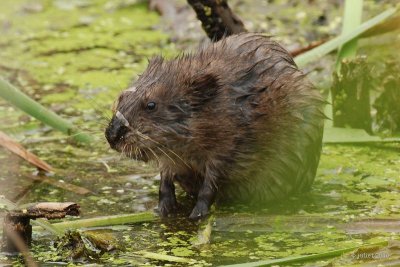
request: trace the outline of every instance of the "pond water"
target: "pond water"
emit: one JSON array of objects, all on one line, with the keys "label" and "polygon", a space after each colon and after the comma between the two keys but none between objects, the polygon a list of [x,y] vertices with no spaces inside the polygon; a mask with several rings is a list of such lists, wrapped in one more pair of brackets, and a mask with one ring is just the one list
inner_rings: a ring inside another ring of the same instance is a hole
[{"label": "pond water", "polygon": [[[197,35],[181,44],[171,42],[169,33],[161,30],[158,14],[148,11],[144,1],[26,0],[1,0],[0,5],[0,75],[43,104],[74,123],[84,132],[93,136],[95,140],[90,146],[79,145],[0,100],[1,130],[21,142],[24,146],[54,167],[54,174],[45,178],[67,185],[71,184],[90,190],[88,194],[80,194],[76,188],[63,189],[45,182],[33,181],[37,174],[35,168],[0,147],[0,194],[18,204],[48,201],[74,201],[80,205],[82,213],[81,218],[151,211],[158,205],[158,174],[155,167],[124,158],[109,149],[103,134],[113,100],[121,90],[145,68],[148,57],[161,53],[168,57],[175,56],[180,48],[193,49],[199,41]],[[102,265],[188,265],[171,261],[154,260],[137,255],[142,251],[192,259],[192,266],[213,266],[287,257],[293,255],[306,255],[399,238],[400,198],[400,144],[336,145],[324,145],[316,180],[310,192],[256,212],[244,207],[217,207],[209,221],[211,232],[207,232],[206,222],[199,224],[191,222],[183,215],[163,221],[159,220],[126,226],[109,227],[82,232],[87,235],[100,235],[118,248],[114,251],[105,253],[99,258],[80,258],[75,265],[97,264]],[[282,43],[301,45],[340,32],[340,15],[342,11],[335,0],[320,5],[282,0],[275,1],[280,8],[247,1],[233,1],[232,5],[245,20],[249,29],[261,31],[270,30]],[[32,251],[34,258],[44,266],[65,265],[69,260],[67,255],[58,252],[54,247],[54,237],[43,231],[34,231]],[[318,65],[309,67],[310,76],[316,84],[328,80],[333,69],[320,67],[324,65],[333,66],[334,56],[323,59]],[[324,266],[330,263],[340,265],[362,263],[349,254],[339,259],[320,261],[311,264]],[[375,15],[392,3],[384,1],[379,5],[369,1],[366,5],[366,15]],[[0,264],[23,264],[21,258],[0,254]],[[395,247],[389,250],[388,258],[379,259],[393,262],[399,258],[399,249]],[[190,203],[180,190],[179,201],[188,203],[183,212],[190,212]],[[209,243],[195,245],[203,235],[209,236]],[[279,23],[267,18],[278,12]],[[200,32],[199,24],[193,23],[190,27]],[[311,13],[304,14],[306,7]]]}]

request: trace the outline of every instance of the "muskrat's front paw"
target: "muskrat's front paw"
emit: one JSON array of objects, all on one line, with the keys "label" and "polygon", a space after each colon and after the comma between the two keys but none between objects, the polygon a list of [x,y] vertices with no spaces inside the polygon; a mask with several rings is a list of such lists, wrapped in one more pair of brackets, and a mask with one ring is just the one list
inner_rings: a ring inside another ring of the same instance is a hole
[{"label": "muskrat's front paw", "polygon": [[190,214],[189,218],[193,220],[197,220],[203,218],[209,213],[209,209],[207,204],[206,203],[202,201],[198,201],[193,209],[191,214]]},{"label": "muskrat's front paw", "polygon": [[161,217],[166,217],[171,214],[175,213],[175,212],[177,209],[177,203],[175,199],[173,198],[164,198],[159,201],[159,205],[158,210]]}]

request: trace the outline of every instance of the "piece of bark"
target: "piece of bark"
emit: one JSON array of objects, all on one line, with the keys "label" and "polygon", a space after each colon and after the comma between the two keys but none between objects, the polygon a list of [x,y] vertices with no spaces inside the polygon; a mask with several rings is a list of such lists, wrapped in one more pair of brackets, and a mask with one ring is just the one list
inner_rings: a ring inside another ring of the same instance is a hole
[{"label": "piece of bark", "polygon": [[32,206],[27,209],[21,210],[14,210],[7,213],[4,220],[3,227],[7,231],[3,231],[3,235],[2,250],[9,253],[22,252],[20,241],[27,247],[31,246],[32,236],[32,227],[30,224],[31,219],[45,218],[49,220],[63,218],[68,215],[71,216],[78,216],[80,213],[78,204],[71,202],[60,203],[56,202],[43,202]]},{"label": "piece of bark", "polygon": [[15,141],[4,133],[0,131],[0,145],[19,156],[35,166],[39,169],[47,172],[51,172],[52,171],[52,167],[48,164],[40,159],[35,155],[26,150],[22,145]]},{"label": "piece of bark", "polygon": [[23,219],[25,218],[30,219],[45,218],[49,220],[54,219],[59,219],[63,218],[68,215],[71,216],[79,216],[79,205],[73,202],[41,202],[22,210],[13,210],[8,212],[6,216],[9,216],[11,218],[19,218]]},{"label": "piece of bark", "polygon": [[80,212],[79,211],[79,205],[73,202],[42,202],[28,208],[27,210],[28,216],[32,219],[40,218],[53,219],[58,219],[63,218],[68,215],[69,216],[78,216]]},{"label": "piece of bark", "polygon": [[235,15],[230,8],[226,0],[187,0],[194,10],[197,14],[197,18],[201,21],[203,29],[211,40],[215,42],[226,36],[248,31],[245,28],[243,23],[238,16]]}]

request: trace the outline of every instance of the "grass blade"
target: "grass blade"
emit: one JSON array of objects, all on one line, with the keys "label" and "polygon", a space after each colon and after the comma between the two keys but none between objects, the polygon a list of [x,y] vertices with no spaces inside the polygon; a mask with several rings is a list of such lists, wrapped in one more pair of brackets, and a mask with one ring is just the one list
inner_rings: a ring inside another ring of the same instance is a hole
[{"label": "grass blade", "polygon": [[127,214],[108,216],[95,217],[93,218],[76,220],[70,221],[66,221],[52,224],[52,226],[62,231],[69,229],[87,228],[98,227],[110,226],[115,225],[130,224],[142,222],[146,222],[153,221],[157,218],[155,214],[151,212],[142,212],[144,213]]},{"label": "grass blade", "polygon": [[9,102],[25,112],[53,128],[58,130],[72,137],[77,141],[85,143],[89,143],[92,139],[91,136],[81,133],[69,122],[60,117],[56,114],[35,101],[12,85],[6,81],[0,78],[0,96]]},{"label": "grass blade", "polygon": [[64,233],[65,232],[53,226],[51,223],[44,219],[37,219],[35,220],[31,220],[31,224],[37,226],[37,227],[41,227],[50,233],[57,236],[63,236]]},{"label": "grass blade", "polygon": [[[344,10],[342,30],[342,35],[349,34],[360,26],[362,19],[363,0],[346,0]],[[342,45],[339,50],[338,55],[336,62],[336,70],[339,74],[341,66],[341,63],[344,58],[353,57],[357,54],[357,46],[358,38],[355,38]],[[332,93],[330,90],[328,96],[328,102],[332,104],[330,104],[325,106],[324,112],[327,117],[332,119],[325,122],[327,127],[333,127],[333,108]]]},{"label": "grass blade", "polygon": [[337,49],[344,44],[352,40],[368,30],[382,22],[391,16],[396,12],[396,8],[391,8],[381,13],[375,17],[365,22],[356,29],[352,31],[347,34],[342,34],[335,38],[327,42],[322,45],[315,48],[306,53],[300,55],[295,58],[295,61],[300,68],[303,67],[309,63],[317,60],[327,54]]},{"label": "grass blade", "polygon": [[[350,33],[359,27],[362,21],[363,0],[346,0],[345,2],[342,31],[342,34],[348,34]],[[336,69],[338,73],[340,71],[341,61],[346,58],[350,58],[355,56],[357,52],[357,46],[358,38],[354,38],[348,42],[343,45],[342,46],[339,51],[336,63]]]}]

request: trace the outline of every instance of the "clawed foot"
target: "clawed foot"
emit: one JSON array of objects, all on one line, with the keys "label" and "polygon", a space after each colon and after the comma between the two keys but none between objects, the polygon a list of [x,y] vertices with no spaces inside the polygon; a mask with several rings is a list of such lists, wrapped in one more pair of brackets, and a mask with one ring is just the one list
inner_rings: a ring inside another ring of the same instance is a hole
[{"label": "clawed foot", "polygon": [[205,217],[209,214],[209,209],[207,204],[203,201],[198,201],[193,209],[191,215],[190,213],[189,219],[193,220],[197,220],[201,219]]},{"label": "clawed foot", "polygon": [[161,217],[168,217],[168,216],[173,214],[176,213],[178,205],[176,199],[171,197],[165,197],[159,201],[159,205],[158,210]]}]

